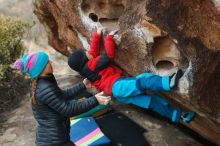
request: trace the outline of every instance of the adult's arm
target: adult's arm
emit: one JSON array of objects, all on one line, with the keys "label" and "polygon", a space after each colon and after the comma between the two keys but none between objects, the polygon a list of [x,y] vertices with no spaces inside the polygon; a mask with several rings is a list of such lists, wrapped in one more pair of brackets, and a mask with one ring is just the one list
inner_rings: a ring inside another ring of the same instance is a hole
[{"label": "adult's arm", "polygon": [[93,96],[87,99],[82,102],[78,102],[70,103],[67,99],[62,96],[64,96],[63,92],[59,88],[51,87],[49,90],[47,89],[44,90],[39,93],[37,97],[41,102],[47,105],[54,110],[62,115],[66,117],[70,117],[78,115],[88,111],[98,105],[98,102],[95,96]]},{"label": "adult's arm", "polygon": [[62,91],[64,95],[67,99],[73,99],[74,98],[86,89],[86,88],[83,82],[79,82],[81,83],[78,83],[69,88],[67,88],[63,90]]}]

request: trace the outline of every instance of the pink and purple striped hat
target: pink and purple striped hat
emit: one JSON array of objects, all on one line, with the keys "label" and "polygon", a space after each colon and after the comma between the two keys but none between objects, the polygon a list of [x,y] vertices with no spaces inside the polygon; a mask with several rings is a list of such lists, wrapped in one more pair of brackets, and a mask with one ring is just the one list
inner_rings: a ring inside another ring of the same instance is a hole
[{"label": "pink and purple striped hat", "polygon": [[49,61],[49,59],[48,55],[44,52],[35,52],[33,53],[26,54],[20,59],[19,59],[14,63],[13,68],[19,71],[23,71],[21,72],[26,73],[28,74],[33,78],[35,78],[39,76],[46,66]]}]

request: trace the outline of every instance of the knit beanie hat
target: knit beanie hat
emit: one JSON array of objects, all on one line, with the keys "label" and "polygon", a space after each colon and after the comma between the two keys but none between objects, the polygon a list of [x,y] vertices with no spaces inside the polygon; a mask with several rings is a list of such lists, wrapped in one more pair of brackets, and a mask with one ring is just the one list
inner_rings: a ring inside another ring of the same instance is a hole
[{"label": "knit beanie hat", "polygon": [[68,60],[68,64],[70,67],[71,68],[76,71],[78,72],[82,72],[81,71],[84,66],[88,61],[88,59],[85,53],[82,49],[79,49],[77,50],[73,53],[71,54]]},{"label": "knit beanie hat", "polygon": [[26,73],[28,74],[33,78],[35,78],[39,76],[46,66],[49,61],[49,58],[47,54],[43,52],[36,52],[34,53],[26,54],[20,59],[19,59],[14,63],[13,68],[19,71],[23,71],[21,72]]}]

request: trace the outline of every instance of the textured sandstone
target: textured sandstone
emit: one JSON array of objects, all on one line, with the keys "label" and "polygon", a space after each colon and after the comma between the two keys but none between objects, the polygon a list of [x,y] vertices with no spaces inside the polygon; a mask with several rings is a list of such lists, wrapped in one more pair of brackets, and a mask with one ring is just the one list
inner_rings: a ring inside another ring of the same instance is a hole
[{"label": "textured sandstone", "polygon": [[76,49],[83,47],[89,50],[89,44],[91,36],[98,26],[102,25],[108,27],[108,31],[115,29],[120,29],[119,34],[115,38],[118,45],[117,54],[115,61],[125,72],[131,75],[135,75],[147,71],[162,75],[168,74],[172,71],[181,68],[184,70],[184,76],[180,81],[177,89],[171,93],[162,93],[167,97],[175,100],[174,104],[196,111],[199,116],[188,126],[198,132],[205,137],[220,144],[220,109],[220,13],[220,3],[216,0],[134,0],[56,0],[35,0],[34,5],[35,13],[47,31],[50,45],[63,54],[67,56]]}]

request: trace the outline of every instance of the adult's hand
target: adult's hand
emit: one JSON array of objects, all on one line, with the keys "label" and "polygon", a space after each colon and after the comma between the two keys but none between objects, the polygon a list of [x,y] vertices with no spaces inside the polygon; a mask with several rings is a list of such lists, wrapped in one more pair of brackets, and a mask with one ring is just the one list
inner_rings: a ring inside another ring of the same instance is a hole
[{"label": "adult's hand", "polygon": [[99,103],[99,104],[104,105],[108,104],[111,100],[111,96],[108,96],[104,95],[104,92],[99,92],[101,93],[97,93],[95,96],[96,98]]}]

